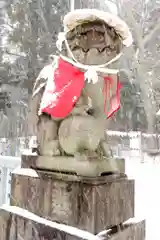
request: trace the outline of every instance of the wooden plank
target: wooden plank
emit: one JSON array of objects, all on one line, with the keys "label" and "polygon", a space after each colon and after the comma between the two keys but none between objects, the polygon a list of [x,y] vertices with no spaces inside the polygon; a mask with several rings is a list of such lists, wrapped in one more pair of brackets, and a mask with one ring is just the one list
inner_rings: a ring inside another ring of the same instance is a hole
[{"label": "wooden plank", "polygon": [[119,224],[134,216],[134,180],[129,180],[123,177],[122,178],[114,176],[106,176],[97,178],[84,178],[66,174],[58,174],[41,171],[36,171],[32,169],[18,169],[12,176],[11,205],[15,205],[26,209],[38,215],[53,221],[56,221],[86,230],[95,234],[102,230]]},{"label": "wooden plank", "polygon": [[122,227],[121,231],[114,233],[113,232],[106,236],[103,231],[99,235],[94,235],[88,232],[69,226],[50,221],[40,217],[28,211],[18,207],[5,205],[0,208],[0,240],[13,240],[11,239],[18,240],[51,240],[55,239],[60,240],[100,240],[104,239],[117,240],[145,240],[145,221],[141,221],[129,223],[125,223]]},{"label": "wooden plank", "polygon": [[28,211],[18,207],[14,206],[9,206],[5,205],[0,208],[0,240],[36,240],[51,240],[55,239],[60,240],[72,240],[72,239],[76,240],[80,239],[89,240],[87,239],[96,240],[100,240],[100,238],[88,232],[69,226],[68,226],[47,220],[36,215]]}]

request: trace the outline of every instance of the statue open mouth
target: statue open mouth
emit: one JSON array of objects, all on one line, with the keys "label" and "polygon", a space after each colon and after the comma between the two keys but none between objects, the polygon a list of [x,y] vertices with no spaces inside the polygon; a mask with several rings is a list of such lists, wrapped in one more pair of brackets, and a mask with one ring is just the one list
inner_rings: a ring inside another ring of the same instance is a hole
[{"label": "statue open mouth", "polygon": [[[83,64],[90,65],[100,65],[110,61],[120,53],[122,48],[122,42],[121,38],[116,32],[113,27],[108,26],[104,21],[96,20],[94,21],[93,21],[76,26],[73,30],[69,31],[66,35],[66,39],[74,57],[77,61]],[[66,55],[66,47],[64,43],[63,46],[63,54]]]}]

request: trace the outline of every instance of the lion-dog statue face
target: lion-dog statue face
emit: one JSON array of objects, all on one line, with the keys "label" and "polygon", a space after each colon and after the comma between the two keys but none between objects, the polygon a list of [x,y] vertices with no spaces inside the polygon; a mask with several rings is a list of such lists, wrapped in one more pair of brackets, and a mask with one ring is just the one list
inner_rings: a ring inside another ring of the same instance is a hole
[{"label": "lion-dog statue face", "polygon": [[[69,46],[76,60],[80,62],[81,63],[88,65],[99,65],[107,63],[119,54],[122,48],[122,42],[119,35],[115,32],[114,28],[108,26],[105,22],[99,20],[91,22],[85,23],[84,23],[78,26],[71,31],[68,32],[66,36]],[[65,50],[65,46],[64,44],[63,53],[64,55],[68,55],[67,54]]]}]

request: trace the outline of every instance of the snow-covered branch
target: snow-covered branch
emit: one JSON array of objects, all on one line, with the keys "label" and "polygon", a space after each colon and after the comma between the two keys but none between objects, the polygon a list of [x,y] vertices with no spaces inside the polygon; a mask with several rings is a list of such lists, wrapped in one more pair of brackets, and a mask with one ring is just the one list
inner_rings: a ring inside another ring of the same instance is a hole
[{"label": "snow-covered branch", "polygon": [[5,52],[6,54],[18,57],[22,57],[22,55],[20,54],[9,52],[7,49]]},{"label": "snow-covered branch", "polygon": [[39,7],[38,5],[39,9],[35,10],[35,11],[38,15],[42,21],[43,24],[46,31],[47,32],[49,33],[50,32],[48,26],[47,22],[45,18],[45,16],[43,10],[43,5],[42,1],[39,1]]}]

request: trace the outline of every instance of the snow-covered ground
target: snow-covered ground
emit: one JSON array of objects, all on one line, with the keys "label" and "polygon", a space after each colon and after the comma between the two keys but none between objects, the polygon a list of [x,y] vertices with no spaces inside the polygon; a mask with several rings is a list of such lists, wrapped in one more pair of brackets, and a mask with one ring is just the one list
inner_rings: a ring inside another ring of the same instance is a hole
[{"label": "snow-covered ground", "polygon": [[144,219],[146,219],[146,240],[160,240],[160,231],[159,227],[160,211],[160,156],[156,157],[155,159],[147,156],[146,154],[144,157],[144,163],[140,163],[140,157],[136,157],[126,156],[126,172],[130,178],[134,178],[135,180],[135,216],[139,218],[140,217]]}]

